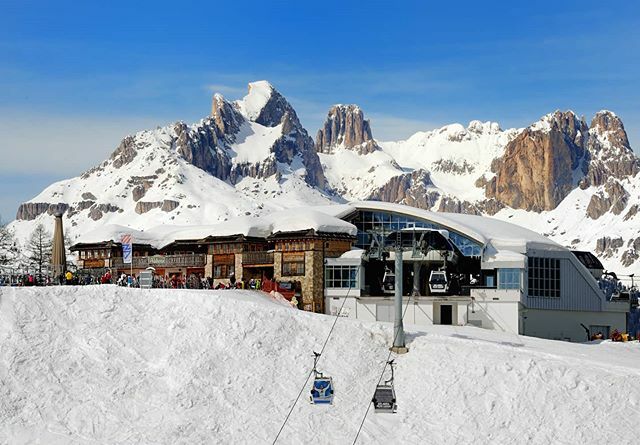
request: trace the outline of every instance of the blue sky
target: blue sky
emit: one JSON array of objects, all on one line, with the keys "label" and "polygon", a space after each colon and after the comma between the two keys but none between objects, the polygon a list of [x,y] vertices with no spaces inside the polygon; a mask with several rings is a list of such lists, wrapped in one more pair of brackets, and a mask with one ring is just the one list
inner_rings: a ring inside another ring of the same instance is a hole
[{"label": "blue sky", "polygon": [[589,118],[599,109],[611,109],[622,117],[634,147],[640,147],[640,33],[640,8],[637,2],[568,1],[508,2],[384,2],[308,1],[106,2],[26,1],[3,2],[0,20],[0,166],[0,215],[10,221],[19,203],[32,197],[52,181],[74,176],[107,157],[126,133],[178,120],[195,121],[209,113],[211,92],[219,91],[229,98],[242,97],[250,80],[268,79],[292,102],[306,128],[314,135],[331,103],[358,103],[371,120],[374,136],[384,140],[401,138],[448,123],[477,119],[498,121],[504,128],[527,125],[554,109],[570,109]]}]

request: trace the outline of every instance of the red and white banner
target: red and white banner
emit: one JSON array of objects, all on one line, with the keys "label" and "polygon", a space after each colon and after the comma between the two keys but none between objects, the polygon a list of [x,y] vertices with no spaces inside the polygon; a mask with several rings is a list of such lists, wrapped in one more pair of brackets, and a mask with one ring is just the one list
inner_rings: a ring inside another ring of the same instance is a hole
[{"label": "red and white banner", "polygon": [[132,264],[132,245],[133,239],[131,234],[124,234],[121,238],[122,249],[123,253],[123,264]]}]

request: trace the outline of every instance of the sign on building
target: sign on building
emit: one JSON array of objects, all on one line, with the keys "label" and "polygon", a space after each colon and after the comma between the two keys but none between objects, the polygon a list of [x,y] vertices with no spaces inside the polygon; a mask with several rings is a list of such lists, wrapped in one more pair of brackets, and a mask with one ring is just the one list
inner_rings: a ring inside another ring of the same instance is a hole
[{"label": "sign on building", "polygon": [[148,289],[152,288],[153,282],[153,271],[151,270],[144,270],[146,271],[142,271],[139,275],[139,284],[140,288],[144,288]]},{"label": "sign on building", "polygon": [[123,255],[123,264],[131,264],[133,255],[132,250],[132,234],[123,234],[121,240]]}]

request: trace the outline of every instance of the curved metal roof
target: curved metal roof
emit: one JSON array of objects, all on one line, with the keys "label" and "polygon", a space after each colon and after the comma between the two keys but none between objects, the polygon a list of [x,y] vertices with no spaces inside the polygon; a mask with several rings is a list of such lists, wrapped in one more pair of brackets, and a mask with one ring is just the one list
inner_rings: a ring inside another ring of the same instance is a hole
[{"label": "curved metal roof", "polygon": [[[434,223],[448,229],[466,236],[485,246],[490,243],[497,247],[499,246],[506,250],[519,250],[528,245],[534,244],[539,247],[545,247],[555,249],[565,249],[553,241],[538,233],[517,225],[490,217],[455,213],[433,212],[405,205],[378,201],[359,201],[346,204],[319,207],[318,210],[328,213],[339,218],[344,218],[356,210],[382,211],[400,214]],[[508,249],[510,245],[514,249]]]}]

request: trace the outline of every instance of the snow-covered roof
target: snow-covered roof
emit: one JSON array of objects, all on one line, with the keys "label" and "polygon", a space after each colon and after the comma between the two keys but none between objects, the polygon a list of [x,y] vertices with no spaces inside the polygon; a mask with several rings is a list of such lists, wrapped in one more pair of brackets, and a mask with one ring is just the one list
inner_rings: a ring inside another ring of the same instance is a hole
[{"label": "snow-covered roof", "polygon": [[528,247],[557,250],[564,250],[564,247],[537,233],[517,225],[489,217],[454,213],[433,212],[404,205],[377,201],[360,201],[346,204],[317,207],[318,210],[339,218],[344,218],[355,210],[366,210],[392,212],[432,222],[442,226],[447,229],[471,238],[484,246],[491,245],[495,252],[506,251],[525,253]]},{"label": "snow-covered roof", "polygon": [[[119,242],[123,234],[132,234],[134,243],[148,244],[159,249],[175,241],[204,239],[210,236],[219,237],[239,235],[250,237],[264,238],[278,233],[295,232],[311,230],[318,232],[347,234],[353,236],[357,235],[357,228],[352,224],[342,219],[357,210],[383,211],[396,213],[435,223],[448,230],[459,233],[476,241],[485,247],[484,261],[489,262],[506,260],[505,252],[523,254],[530,248],[564,250],[562,246],[537,233],[514,224],[488,217],[472,215],[436,212],[432,212],[404,205],[375,201],[363,201],[344,204],[283,210],[262,216],[240,216],[217,224],[194,226],[179,226],[163,225],[142,231],[119,225],[107,225],[83,235],[77,241],[78,245],[108,241]],[[520,257],[510,257],[508,259],[521,261]]]},{"label": "snow-covered roof", "polygon": [[344,234],[354,236],[358,233],[355,226],[338,218],[311,208],[301,208],[276,212],[263,216],[244,216],[233,218],[220,223],[209,225],[183,226],[162,225],[143,231],[120,225],[107,225],[83,235],[77,240],[77,244],[87,244],[108,241],[119,242],[123,234],[131,234],[135,244],[149,244],[156,248],[161,248],[175,241],[203,239],[210,236],[221,237],[239,235],[264,238],[277,233],[313,230],[317,232]]}]

